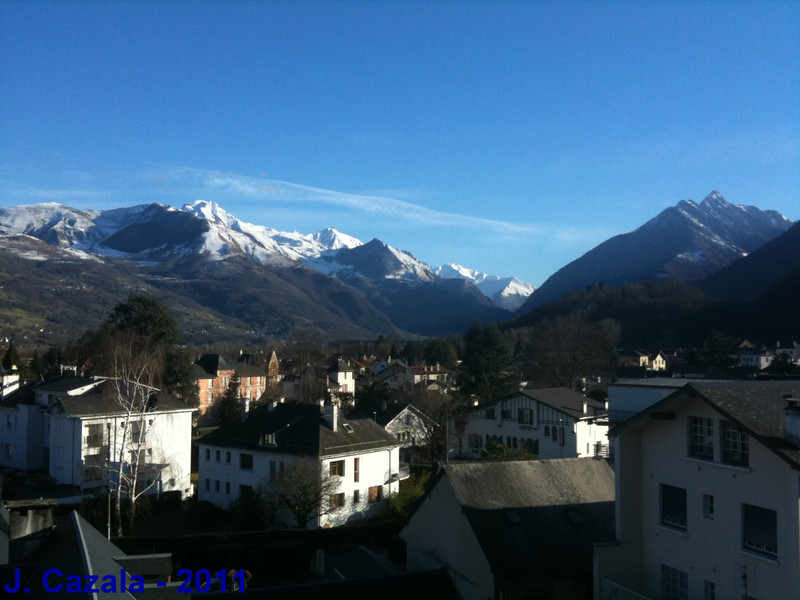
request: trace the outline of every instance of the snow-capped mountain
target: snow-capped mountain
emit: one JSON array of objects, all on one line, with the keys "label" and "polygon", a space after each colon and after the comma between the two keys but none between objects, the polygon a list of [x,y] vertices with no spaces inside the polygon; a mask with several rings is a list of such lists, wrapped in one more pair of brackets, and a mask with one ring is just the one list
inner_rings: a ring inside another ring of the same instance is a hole
[{"label": "snow-capped mountain", "polygon": [[[215,290],[211,303],[233,311],[239,300],[222,301],[219,295],[228,292],[215,284],[231,277],[233,272],[249,273],[248,277],[273,278],[270,289],[280,305],[292,304],[287,295],[308,293],[311,285],[317,301],[326,305],[305,317],[311,323],[321,315],[352,312],[356,306],[359,315],[368,315],[372,325],[390,322],[403,330],[431,336],[464,329],[475,319],[487,321],[506,319],[512,314],[493,302],[466,279],[455,286],[410,254],[375,239],[366,243],[331,228],[312,234],[282,231],[241,221],[213,202],[197,201],[178,209],[158,203],[103,211],[82,211],[53,203],[0,209],[0,234],[33,237],[77,257],[122,260],[140,268],[151,284],[154,277],[162,281],[185,282],[183,288],[191,288],[195,297]],[[303,267],[308,267],[315,276],[299,275]],[[334,285],[324,280],[333,277],[343,283]],[[198,284],[211,276],[215,283]],[[373,306],[369,310],[362,308],[365,302]]]},{"label": "snow-capped mountain", "polygon": [[442,278],[461,279],[469,281],[476,285],[482,293],[493,300],[497,305],[512,311],[516,311],[536,289],[533,285],[525,283],[515,277],[501,277],[482,273],[455,263],[449,263],[435,268],[434,273]]},{"label": "snow-capped mountain", "polygon": [[616,236],[604,242],[553,274],[533,293],[520,310],[528,310],[550,301],[556,300],[569,292],[585,289],[589,285],[602,282],[610,286],[669,277],[681,281],[693,281],[706,277],[765,244],[791,227],[793,221],[775,211],[728,203],[716,189],[699,204],[691,200],[682,200],[672,207],[666,209],[634,231]]}]

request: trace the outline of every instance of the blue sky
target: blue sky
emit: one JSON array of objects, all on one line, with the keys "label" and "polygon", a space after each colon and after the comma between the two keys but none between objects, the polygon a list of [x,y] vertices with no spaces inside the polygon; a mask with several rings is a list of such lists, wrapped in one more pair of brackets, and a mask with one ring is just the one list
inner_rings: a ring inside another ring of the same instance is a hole
[{"label": "blue sky", "polygon": [[243,221],[306,234],[331,226],[367,241],[375,236],[434,265],[452,261],[495,275],[514,275],[537,286],[559,268],[613,235],[630,231],[683,198],[699,201],[716,188],[731,202],[778,210],[794,220],[800,216],[800,3],[792,1],[587,2],[355,1],[29,1],[5,0],[0,13],[0,207],[49,201],[92,210],[154,201],[177,206],[199,199],[214,200]]}]

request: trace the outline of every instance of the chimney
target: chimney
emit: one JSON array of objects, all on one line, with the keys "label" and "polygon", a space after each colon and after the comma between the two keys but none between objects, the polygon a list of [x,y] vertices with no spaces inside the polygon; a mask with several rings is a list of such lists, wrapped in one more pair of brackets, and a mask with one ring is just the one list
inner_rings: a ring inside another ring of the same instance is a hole
[{"label": "chimney", "polygon": [[324,405],[324,419],[330,428],[335,432],[337,431],[338,417],[338,407],[335,405]]},{"label": "chimney", "polygon": [[796,446],[800,447],[800,400],[794,399],[792,395],[787,395],[782,398],[787,401],[784,409],[785,423],[785,439]]}]

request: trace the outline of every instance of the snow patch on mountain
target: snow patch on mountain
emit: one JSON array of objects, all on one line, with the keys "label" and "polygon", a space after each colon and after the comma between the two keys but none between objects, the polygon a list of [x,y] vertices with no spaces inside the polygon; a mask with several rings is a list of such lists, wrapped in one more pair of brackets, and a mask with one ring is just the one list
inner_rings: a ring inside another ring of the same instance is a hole
[{"label": "snow patch on mountain", "polygon": [[450,279],[454,278],[468,280],[475,284],[482,293],[493,300],[499,306],[514,311],[519,308],[536,289],[533,285],[523,282],[515,277],[501,277],[482,273],[455,263],[449,263],[438,267],[434,271],[438,276]]}]

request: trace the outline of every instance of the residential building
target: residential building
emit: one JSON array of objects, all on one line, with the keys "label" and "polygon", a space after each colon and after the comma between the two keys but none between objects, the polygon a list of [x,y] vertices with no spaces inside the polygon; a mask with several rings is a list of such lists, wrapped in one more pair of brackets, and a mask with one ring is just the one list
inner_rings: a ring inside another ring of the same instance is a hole
[{"label": "residential building", "polygon": [[491,401],[477,404],[470,409],[461,437],[459,453],[465,457],[476,458],[484,457],[499,443],[512,452],[524,450],[540,459],[565,458],[591,456],[598,454],[598,444],[601,453],[608,443],[605,405],[568,388],[550,388],[533,390],[521,390]]},{"label": "residential building", "polygon": [[[343,418],[335,405],[325,406],[322,412],[318,405],[294,403],[271,403],[250,411],[240,420],[229,423],[202,438],[199,443],[199,498],[226,509],[247,488],[254,490],[279,480],[286,471],[301,463],[312,465],[323,474],[329,474],[338,481],[337,499],[338,509],[313,521],[310,525],[323,526],[337,525],[351,520],[375,515],[380,511],[385,497],[398,491],[400,478],[399,441],[372,420],[352,420]],[[279,513],[277,521],[292,525],[289,519]]]},{"label": "residential building", "polygon": [[224,395],[235,373],[239,378],[239,395],[246,407],[251,402],[260,400],[267,388],[268,380],[268,373],[246,362],[228,362],[220,354],[204,354],[195,361],[194,370],[199,389],[199,397],[198,412],[204,422],[216,422],[217,403]]},{"label": "residential building", "polygon": [[386,384],[391,390],[411,391],[414,387],[424,383],[436,383],[450,386],[450,371],[438,363],[434,365],[407,365],[403,360],[389,360],[384,365],[376,366],[377,370],[373,370],[373,375],[376,381],[380,381]]},{"label": "residential building", "polygon": [[0,363],[0,399],[1,399],[15,391],[20,387],[20,378],[18,370],[12,369],[7,369]]},{"label": "residential building", "polygon": [[686,385],[687,381],[682,379],[663,377],[656,377],[652,378],[639,378],[619,380],[608,384],[608,417],[610,427],[618,424],[635,415]]},{"label": "residential building", "polygon": [[557,459],[546,461],[480,462],[447,465],[440,469],[400,535],[406,541],[408,570],[412,572],[437,567],[445,567],[464,600],[520,600],[528,598],[570,600],[591,597],[592,575],[592,544],[614,539],[614,474],[604,459]]},{"label": "residential building", "polygon": [[117,393],[127,394],[132,386],[111,379],[64,378],[57,381],[25,386],[5,399],[0,406],[0,419],[4,420],[0,445],[0,465],[26,471],[44,471],[58,484],[74,486],[82,490],[106,486],[109,475],[119,464],[115,457],[135,451],[139,453],[134,463],[138,464],[139,485],[151,493],[175,491],[185,497],[193,494],[190,480],[191,458],[191,425],[193,409],[171,395],[149,388],[146,409],[130,415],[117,399]]},{"label": "residential building", "polygon": [[328,390],[332,397],[339,398],[349,396],[351,400],[355,392],[355,370],[345,361],[340,358],[334,361],[327,370],[328,386]]},{"label": "residential building", "polygon": [[775,600],[800,597],[800,479],[800,381],[690,382],[612,430],[616,443],[616,542],[595,548],[595,598],[695,599],[702,598]]},{"label": "residential building", "polygon": [[351,413],[351,417],[357,419],[372,419],[398,440],[402,445],[400,449],[400,461],[408,463],[414,462],[416,456],[422,448],[430,445],[432,429],[435,425],[434,421],[411,404],[407,403],[384,403],[374,409],[370,407],[358,407]]}]

